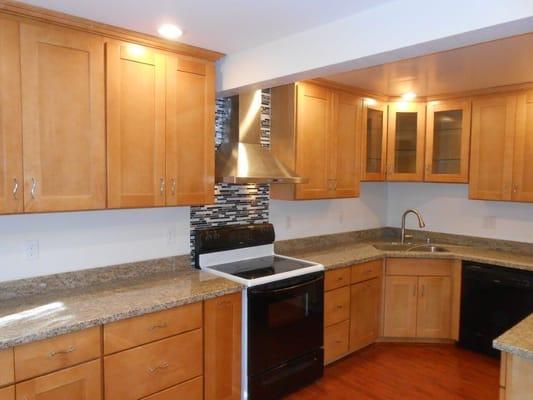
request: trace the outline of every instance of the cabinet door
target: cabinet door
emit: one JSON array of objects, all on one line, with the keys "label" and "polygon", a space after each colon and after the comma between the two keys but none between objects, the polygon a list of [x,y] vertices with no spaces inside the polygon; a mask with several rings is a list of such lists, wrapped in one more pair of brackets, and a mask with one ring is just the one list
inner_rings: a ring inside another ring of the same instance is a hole
[{"label": "cabinet door", "polygon": [[205,331],[204,344],[204,352],[205,362],[204,366],[205,394],[205,400],[239,400],[241,395],[241,321],[242,309],[241,292],[205,301],[204,312],[204,327]]},{"label": "cabinet door", "polygon": [[388,148],[387,163],[387,180],[394,181],[422,181],[424,177],[424,154],[425,124],[425,103],[416,103],[398,102],[389,104],[389,120],[388,139],[387,144]]},{"label": "cabinet door", "polygon": [[376,278],[356,284],[351,286],[350,343],[350,350],[356,350],[374,342],[378,336],[379,322],[379,315],[381,292],[381,280]]},{"label": "cabinet door", "polygon": [[417,310],[417,329],[416,336],[426,338],[450,338],[451,334],[451,277],[419,277],[418,286],[419,296]]},{"label": "cabinet door", "polygon": [[329,326],[347,320],[350,316],[350,288],[348,286],[329,291],[324,293],[324,326]]},{"label": "cabinet door", "polygon": [[24,168],[25,192],[25,212],[32,212],[100,209],[106,207],[105,176],[105,118],[104,95],[104,51],[102,39],[98,36],[60,28],[21,24],[21,58]]},{"label": "cabinet door", "polygon": [[337,324],[324,328],[324,364],[330,363],[338,359],[348,353],[349,349],[349,334],[350,322],[347,320]]},{"label": "cabinet door", "polygon": [[516,110],[516,95],[495,95],[474,99],[472,109],[472,133],[471,144],[469,198],[474,199],[497,200],[511,200],[512,172]]},{"label": "cabinet door", "polygon": [[0,400],[15,400],[15,388],[14,386],[10,386],[8,387],[7,387],[0,389]]},{"label": "cabinet door", "polygon": [[129,44],[106,43],[107,88],[108,176],[108,207],[115,208],[162,206],[165,202],[165,56],[145,47]]},{"label": "cabinet door", "polygon": [[366,181],[384,181],[386,172],[387,140],[387,105],[372,99],[366,99],[363,104],[362,119],[362,130],[361,134],[362,144],[362,169],[361,180]]},{"label": "cabinet door", "polygon": [[330,175],[334,180],[334,197],[339,198],[354,197],[358,197],[360,192],[360,146],[359,142],[360,138],[359,123],[362,99],[349,93],[339,91],[334,93],[334,117],[332,133],[332,146],[334,150],[330,154]]},{"label": "cabinet door", "polygon": [[513,185],[512,190],[512,200],[521,201],[533,202],[533,91],[528,91],[518,95],[515,144],[514,151]]},{"label": "cabinet door", "polygon": [[22,159],[22,135],[21,110],[19,48],[19,26],[15,21],[0,19],[0,77],[0,133],[0,189],[0,214],[9,213],[19,213],[23,211],[23,182]]},{"label": "cabinet door", "polygon": [[296,185],[296,199],[316,199],[334,197],[334,177],[331,176],[329,167],[330,155],[334,149],[331,142],[332,96],[330,89],[309,83],[299,82],[297,86],[297,139],[296,162],[296,172],[301,176],[309,179],[308,183]]},{"label": "cabinet door", "polygon": [[21,383],[16,385],[16,400],[64,399],[73,400],[100,400],[102,396],[101,374],[100,361],[96,361],[90,362],[66,369]]},{"label": "cabinet door", "polygon": [[195,61],[168,56],[167,61],[167,95],[166,132],[166,170],[167,180],[166,205],[200,205],[214,202],[214,124],[215,90],[214,79],[215,75],[214,66],[210,63]]},{"label": "cabinet door", "polygon": [[385,287],[384,336],[389,337],[416,337],[417,297],[417,284],[418,278],[413,276],[387,276]]},{"label": "cabinet door", "polygon": [[426,160],[425,181],[436,182],[447,182],[468,183],[470,145],[471,103],[468,99],[456,101],[436,101],[428,103],[427,108],[426,147]]}]

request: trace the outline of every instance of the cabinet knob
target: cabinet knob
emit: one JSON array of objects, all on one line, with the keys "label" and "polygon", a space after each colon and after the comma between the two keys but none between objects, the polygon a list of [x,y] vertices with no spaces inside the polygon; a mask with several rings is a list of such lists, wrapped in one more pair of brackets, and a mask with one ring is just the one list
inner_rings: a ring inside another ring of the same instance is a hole
[{"label": "cabinet knob", "polygon": [[171,180],[171,191],[172,195],[175,195],[176,193],[176,180],[177,179],[173,178]]},{"label": "cabinet knob", "polygon": [[163,195],[164,195],[165,187],[165,181],[164,177],[161,177],[160,180],[160,194]]},{"label": "cabinet knob", "polygon": [[512,187],[512,189],[513,193],[517,193],[519,188],[518,187],[517,183],[516,185],[515,183]]}]

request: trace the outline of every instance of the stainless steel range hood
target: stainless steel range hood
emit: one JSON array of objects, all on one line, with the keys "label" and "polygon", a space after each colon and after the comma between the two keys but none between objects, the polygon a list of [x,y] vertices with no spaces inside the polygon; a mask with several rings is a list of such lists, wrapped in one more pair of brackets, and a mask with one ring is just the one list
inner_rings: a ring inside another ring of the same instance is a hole
[{"label": "stainless steel range hood", "polygon": [[232,97],[227,99],[230,103],[230,115],[224,127],[223,142],[216,151],[216,181],[228,183],[306,183],[308,179],[300,177],[282,163],[266,148],[261,145],[261,90]]}]

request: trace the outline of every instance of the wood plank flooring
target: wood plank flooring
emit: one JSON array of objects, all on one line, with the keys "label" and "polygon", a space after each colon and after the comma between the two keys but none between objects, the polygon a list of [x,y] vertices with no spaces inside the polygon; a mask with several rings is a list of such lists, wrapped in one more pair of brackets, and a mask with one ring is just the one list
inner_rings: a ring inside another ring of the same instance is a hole
[{"label": "wood plank flooring", "polygon": [[373,345],[327,367],[324,376],[320,381],[289,396],[285,400],[429,400],[497,400],[499,384],[499,361],[495,359],[475,353],[447,344],[389,344],[382,343]]}]

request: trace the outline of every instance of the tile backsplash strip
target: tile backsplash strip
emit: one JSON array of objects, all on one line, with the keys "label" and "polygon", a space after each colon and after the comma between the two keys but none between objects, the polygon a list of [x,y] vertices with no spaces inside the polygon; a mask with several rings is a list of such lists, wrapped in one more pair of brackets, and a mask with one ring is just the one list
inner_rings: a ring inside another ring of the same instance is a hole
[{"label": "tile backsplash strip", "polygon": [[[194,259],[194,238],[195,230],[207,227],[243,224],[260,224],[269,222],[269,185],[263,184],[249,184],[243,185],[220,183],[215,185],[215,203],[211,205],[191,207],[190,215],[191,233],[190,237],[191,243],[191,254]],[[270,90],[262,90],[261,133],[261,144],[265,147],[270,148]],[[215,146],[219,145],[223,139],[224,124],[229,115],[228,102],[221,98],[216,100],[215,137]]]}]

